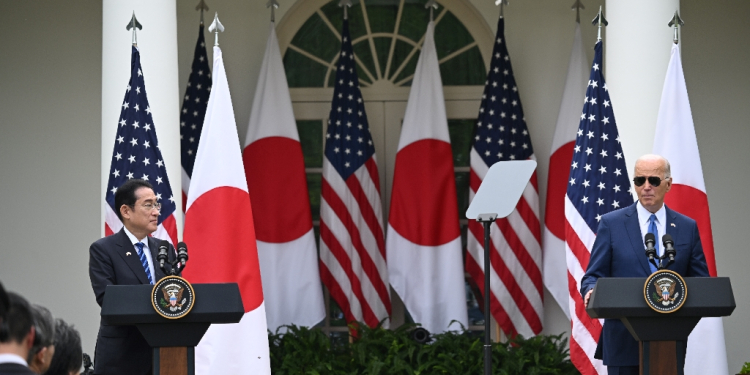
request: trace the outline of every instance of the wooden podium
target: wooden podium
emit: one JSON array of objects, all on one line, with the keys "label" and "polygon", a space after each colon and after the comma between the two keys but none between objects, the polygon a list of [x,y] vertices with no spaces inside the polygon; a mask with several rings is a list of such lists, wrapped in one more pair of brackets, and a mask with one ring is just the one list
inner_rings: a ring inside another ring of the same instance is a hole
[{"label": "wooden podium", "polygon": [[154,350],[153,375],[194,375],[194,350],[211,324],[238,323],[244,314],[244,309],[238,285],[234,282],[224,284],[192,284],[195,294],[195,302],[191,311],[185,316],[179,319],[167,319],[157,313],[151,303],[152,285],[111,285],[106,287],[101,313],[102,321],[108,325],[135,325],[148,343]]},{"label": "wooden podium", "polygon": [[620,319],[632,335],[640,344],[640,375],[683,375],[683,368],[677,364],[684,363],[685,349],[682,345],[678,345],[677,341],[686,341],[690,333],[702,317],[718,317],[731,315],[736,306],[729,278],[724,277],[704,278],[684,278],[687,286],[687,295],[684,305],[677,311],[670,313],[659,313],[650,308],[644,299],[644,284],[647,278],[602,278],[598,280],[590,299],[586,311],[591,318]]}]

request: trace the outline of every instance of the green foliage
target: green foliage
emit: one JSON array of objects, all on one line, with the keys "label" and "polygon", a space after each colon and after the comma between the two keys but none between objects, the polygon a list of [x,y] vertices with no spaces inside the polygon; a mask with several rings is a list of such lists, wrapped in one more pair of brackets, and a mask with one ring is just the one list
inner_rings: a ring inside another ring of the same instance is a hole
[{"label": "green foliage", "polygon": [[[269,334],[272,373],[282,375],[302,374],[307,375],[329,374],[334,375],[444,375],[482,374],[483,369],[483,346],[481,337],[466,331],[461,333],[446,333],[434,335],[430,344],[418,344],[409,335],[416,325],[405,325],[391,331],[380,327],[370,328],[360,324],[355,330],[357,339],[352,342],[332,342],[322,331],[294,326],[286,327],[286,333]],[[541,335],[526,339],[521,336],[503,343],[492,343],[493,375],[514,375],[579,374],[568,358],[567,340],[562,335],[552,336]]]},{"label": "green foliage", "polygon": [[745,362],[744,365],[740,371],[739,374],[750,374],[750,362]]}]

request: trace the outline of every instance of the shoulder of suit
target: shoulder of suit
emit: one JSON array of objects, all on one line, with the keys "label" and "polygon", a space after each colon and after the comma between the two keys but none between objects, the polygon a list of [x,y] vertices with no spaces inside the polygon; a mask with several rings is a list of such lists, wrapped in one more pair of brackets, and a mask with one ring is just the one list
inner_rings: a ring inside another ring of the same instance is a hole
[{"label": "shoulder of suit", "polygon": [[126,236],[122,230],[111,235],[103,237],[92,243],[91,247],[102,246],[110,246],[122,240],[121,236]]},{"label": "shoulder of suit", "polygon": [[621,221],[628,217],[627,215],[630,211],[635,209],[635,205],[630,205],[607,213],[601,216],[601,221],[613,222],[611,221]]},{"label": "shoulder of suit", "polygon": [[667,211],[667,214],[673,217],[674,218],[674,222],[679,223],[683,223],[687,225],[694,225],[698,226],[695,220],[668,207],[666,207]]}]

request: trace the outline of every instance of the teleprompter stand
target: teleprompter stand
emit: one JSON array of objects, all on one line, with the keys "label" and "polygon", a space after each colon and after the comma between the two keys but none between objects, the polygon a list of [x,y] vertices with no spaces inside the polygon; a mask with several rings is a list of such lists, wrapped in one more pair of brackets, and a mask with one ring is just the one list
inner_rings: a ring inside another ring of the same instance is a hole
[{"label": "teleprompter stand", "polygon": [[644,284],[647,278],[600,278],[597,282],[586,309],[590,317],[599,318],[620,319],[632,335],[640,344],[640,375],[683,375],[683,369],[679,364],[684,363],[685,349],[678,341],[686,341],[690,333],[702,317],[718,317],[731,315],[736,306],[729,277],[686,277],[687,294],[684,305],[678,310],[671,313],[660,313],[649,307],[644,298]]},{"label": "teleprompter stand", "polygon": [[485,321],[484,344],[484,375],[492,374],[491,340],[490,335],[490,239],[491,224],[498,218],[504,218],[511,214],[515,208],[536,167],[537,163],[531,159],[523,161],[504,161],[493,164],[485,176],[466,213],[467,219],[474,219],[483,224],[484,232],[484,313]]},{"label": "teleprompter stand", "polygon": [[195,294],[195,302],[191,311],[185,316],[179,319],[167,319],[157,313],[151,303],[152,285],[110,285],[106,287],[101,313],[102,321],[108,325],[135,325],[148,343],[154,350],[153,375],[194,375],[194,350],[211,324],[238,323],[245,313],[238,285],[234,282],[225,284],[192,284]]}]

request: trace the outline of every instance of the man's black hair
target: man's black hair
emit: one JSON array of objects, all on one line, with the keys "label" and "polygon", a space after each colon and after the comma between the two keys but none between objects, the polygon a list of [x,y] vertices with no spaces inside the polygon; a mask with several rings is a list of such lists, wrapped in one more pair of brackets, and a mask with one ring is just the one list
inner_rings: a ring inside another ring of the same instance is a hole
[{"label": "man's black hair", "polygon": [[8,297],[8,296],[1,282],[0,283],[0,327],[2,324],[3,320],[4,320],[10,303]]},{"label": "man's black hair", "polygon": [[57,319],[56,328],[55,351],[50,366],[44,375],[67,375],[71,372],[79,372],[83,364],[82,344],[79,332],[72,326],[67,324],[61,319]]},{"label": "man's black hair", "polygon": [[137,199],[136,192],[139,188],[145,187],[153,190],[153,186],[147,181],[139,179],[130,179],[120,186],[115,193],[115,212],[118,218],[122,221],[123,219],[121,215],[120,208],[124,205],[132,207],[135,205]]},{"label": "man's black hair", "polygon": [[31,306],[32,313],[34,321],[35,335],[31,351],[29,353],[29,357],[26,362],[31,363],[32,356],[33,356],[40,352],[43,348],[48,347],[54,344],[55,336],[55,321],[51,313],[47,308],[36,304]]},{"label": "man's black hair", "polygon": [[8,343],[13,342],[18,344],[22,343],[30,331],[33,325],[33,317],[29,303],[21,296],[12,292],[8,293],[9,306],[6,315],[7,320],[2,323],[0,331],[0,343]]}]

